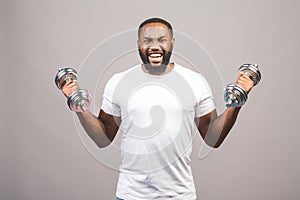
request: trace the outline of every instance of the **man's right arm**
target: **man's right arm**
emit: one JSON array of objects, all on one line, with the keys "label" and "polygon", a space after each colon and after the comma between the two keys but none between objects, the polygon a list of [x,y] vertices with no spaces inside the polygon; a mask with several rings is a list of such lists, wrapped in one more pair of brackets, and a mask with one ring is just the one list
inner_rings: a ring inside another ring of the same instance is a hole
[{"label": "man's right arm", "polygon": [[101,110],[98,117],[94,116],[91,112],[87,110],[87,111],[81,113],[77,113],[77,115],[83,127],[92,140],[95,142],[98,147],[102,148],[107,146],[112,142],[116,135],[118,131],[120,122],[120,118],[108,114]]},{"label": "man's right arm", "polygon": [[[98,147],[102,148],[107,146],[112,142],[115,137],[117,133],[119,128],[120,122],[121,121],[119,117],[115,117],[100,110],[99,116],[97,117],[94,115],[88,110],[84,111],[86,112],[78,112],[77,115],[84,129],[90,137],[96,144]],[[79,89],[79,86],[76,80],[72,80],[68,82],[67,82],[62,89],[63,94],[68,98],[74,91]]]}]

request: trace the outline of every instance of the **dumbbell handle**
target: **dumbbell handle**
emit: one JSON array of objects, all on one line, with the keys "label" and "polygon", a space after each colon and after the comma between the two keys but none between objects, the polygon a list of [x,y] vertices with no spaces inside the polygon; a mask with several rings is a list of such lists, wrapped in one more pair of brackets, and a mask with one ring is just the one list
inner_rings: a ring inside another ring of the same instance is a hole
[{"label": "dumbbell handle", "polygon": [[244,64],[239,68],[238,72],[243,72],[245,74],[253,81],[254,85],[254,86],[258,84],[261,78],[261,74],[257,64]]},{"label": "dumbbell handle", "polygon": [[[80,90],[76,90],[67,98],[67,103],[70,109],[75,112],[84,112],[84,111],[88,110],[91,100],[91,96],[88,91],[83,89],[78,89]],[[72,68],[59,68],[58,72],[55,78],[55,82],[58,88],[61,90],[66,83],[70,80],[77,80],[78,76],[76,70]]]},{"label": "dumbbell handle", "polygon": [[[224,91],[224,99],[226,102],[226,107],[239,107],[243,105],[247,100],[248,96],[246,91],[240,86],[236,84],[228,84]],[[254,83],[254,85],[257,85],[259,82],[261,78],[261,74],[258,68],[258,65],[256,64],[244,64],[239,68],[238,72],[242,72],[246,74]]]}]

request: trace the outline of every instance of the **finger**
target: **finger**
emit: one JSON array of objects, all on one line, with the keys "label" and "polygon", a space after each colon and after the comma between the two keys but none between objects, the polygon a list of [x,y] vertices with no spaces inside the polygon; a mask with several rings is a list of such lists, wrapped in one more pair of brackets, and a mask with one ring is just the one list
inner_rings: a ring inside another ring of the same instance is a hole
[{"label": "finger", "polygon": [[62,91],[63,94],[67,97],[69,97],[73,92],[77,90],[77,88],[64,88]]},{"label": "finger", "polygon": [[248,82],[248,81],[245,77],[241,76],[242,77],[238,77],[238,80],[237,78],[236,83],[239,83]]},{"label": "finger", "polygon": [[240,72],[238,76],[237,80],[246,80],[248,76],[242,72]]},{"label": "finger", "polygon": [[238,77],[242,77],[247,75],[245,73],[241,71],[240,73],[239,71]]},{"label": "finger", "polygon": [[247,75],[243,73],[244,74],[240,74],[240,77],[239,75],[238,80],[240,80],[248,82],[253,82],[253,80]]},{"label": "finger", "polygon": [[252,86],[254,85],[254,83],[250,78],[250,80],[242,78],[237,80],[237,84],[245,85]]},{"label": "finger", "polygon": [[68,80],[65,84],[64,86],[67,86],[71,84],[72,83],[77,83],[77,80]]},{"label": "finger", "polygon": [[245,78],[249,77],[248,76],[242,72],[240,72],[238,76],[238,79]]},{"label": "finger", "polygon": [[75,87],[79,88],[78,82],[76,81],[69,81],[68,83],[64,85],[62,89]]},{"label": "finger", "polygon": [[243,78],[240,78],[236,81],[238,82],[247,84],[251,84],[252,80],[248,80],[248,79],[241,77]]},{"label": "finger", "polygon": [[78,83],[74,82],[72,82],[67,85],[65,86],[69,87],[78,86]]}]

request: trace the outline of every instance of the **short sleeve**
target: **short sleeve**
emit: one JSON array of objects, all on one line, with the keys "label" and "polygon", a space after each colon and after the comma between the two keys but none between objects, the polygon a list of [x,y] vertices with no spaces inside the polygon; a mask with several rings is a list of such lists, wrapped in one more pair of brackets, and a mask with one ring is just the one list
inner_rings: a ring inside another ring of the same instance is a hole
[{"label": "short sleeve", "polygon": [[205,115],[209,113],[215,109],[215,105],[213,99],[213,97],[206,97],[208,98],[201,100],[203,101],[198,102],[195,108],[195,117],[200,117]]},{"label": "short sleeve", "polygon": [[114,75],[107,83],[104,90],[102,103],[101,108],[105,113],[115,116],[120,117],[121,115],[121,110],[119,106],[113,97],[114,91],[117,84],[118,80],[116,77],[116,75]]},{"label": "short sleeve", "polygon": [[195,117],[200,117],[205,115],[209,113],[215,109],[214,97],[213,96],[212,91],[208,83],[205,78],[201,75],[199,77],[199,88],[197,89],[198,91],[197,98],[197,102],[195,106]]}]

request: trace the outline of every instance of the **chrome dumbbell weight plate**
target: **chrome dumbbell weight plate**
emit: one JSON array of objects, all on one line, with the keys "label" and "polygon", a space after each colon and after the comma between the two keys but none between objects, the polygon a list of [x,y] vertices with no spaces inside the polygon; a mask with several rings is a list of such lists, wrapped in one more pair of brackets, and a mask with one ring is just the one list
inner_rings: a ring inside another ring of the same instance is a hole
[{"label": "chrome dumbbell weight plate", "polygon": [[[228,84],[224,91],[224,99],[226,103],[226,107],[239,107],[243,105],[247,101],[248,97],[247,92],[240,86],[236,84]],[[250,79],[254,82],[254,85],[257,85],[259,82],[261,78],[261,74],[258,68],[258,65],[256,64],[244,64],[239,68],[238,72],[240,73],[241,71],[251,78]]]},{"label": "chrome dumbbell weight plate", "polygon": [[261,74],[257,64],[244,64],[239,68],[238,73],[241,72],[242,72],[250,77],[250,79],[254,82],[254,86],[258,84],[261,79]]},{"label": "chrome dumbbell weight plate", "polygon": [[239,107],[243,105],[247,100],[248,96],[244,89],[240,86],[236,84],[228,84],[224,92],[224,99],[226,103],[226,107]]},{"label": "chrome dumbbell weight plate", "polygon": [[74,91],[69,97],[67,101],[67,103],[70,109],[75,112],[82,112],[87,111],[90,105],[91,100],[91,96],[88,91],[84,89],[79,89],[81,90]]},{"label": "chrome dumbbell weight plate", "polygon": [[61,90],[64,85],[70,80],[76,80],[78,79],[78,75],[76,70],[72,68],[59,68],[58,72],[55,78],[55,83],[60,90]]},{"label": "chrome dumbbell weight plate", "polygon": [[[91,96],[88,91],[83,89],[81,89],[74,91],[68,98],[67,103],[70,109],[75,112],[83,112],[87,110],[88,110],[91,100]],[[55,78],[55,83],[59,89],[62,89],[65,84],[70,80],[77,80],[78,76],[77,71],[72,68],[60,68]]]}]

